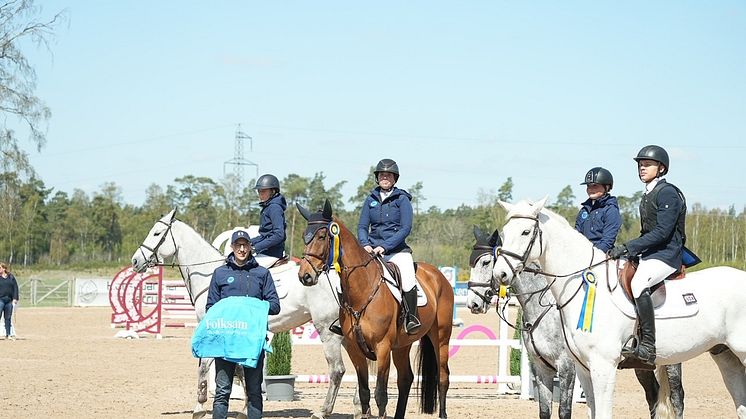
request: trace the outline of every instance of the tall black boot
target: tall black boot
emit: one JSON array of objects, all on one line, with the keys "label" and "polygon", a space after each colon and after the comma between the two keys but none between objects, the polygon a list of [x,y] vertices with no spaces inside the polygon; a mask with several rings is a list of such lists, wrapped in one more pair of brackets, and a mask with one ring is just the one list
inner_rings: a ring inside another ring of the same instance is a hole
[{"label": "tall black boot", "polygon": [[417,316],[417,288],[416,286],[411,290],[404,293],[405,306],[406,314],[405,329],[406,333],[411,335],[416,334],[419,329],[421,324]]},{"label": "tall black boot", "polygon": [[654,310],[649,289],[645,289],[635,301],[639,319],[640,327],[640,338],[636,347],[629,347],[627,346],[622,349],[622,355],[637,359],[646,367],[650,369],[655,369],[656,350],[655,343],[655,323]]}]

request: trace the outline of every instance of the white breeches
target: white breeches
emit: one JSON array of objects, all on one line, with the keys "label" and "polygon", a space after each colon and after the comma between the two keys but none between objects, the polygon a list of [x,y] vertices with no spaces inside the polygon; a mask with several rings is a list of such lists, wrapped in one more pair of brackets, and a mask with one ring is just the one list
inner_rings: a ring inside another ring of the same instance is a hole
[{"label": "white breeches", "polygon": [[631,284],[632,291],[634,298],[638,298],[643,290],[659,283],[676,271],[676,269],[657,259],[641,259],[639,265],[633,278]]},{"label": "white breeches", "polygon": [[413,262],[412,254],[407,252],[400,252],[383,256],[384,260],[396,264],[399,269],[401,274],[402,288],[405,292],[412,290],[416,286],[415,272]]},{"label": "white breeches", "polygon": [[273,265],[279,258],[262,254],[258,254],[254,256],[256,260],[259,265],[268,269],[269,269],[269,267]]}]

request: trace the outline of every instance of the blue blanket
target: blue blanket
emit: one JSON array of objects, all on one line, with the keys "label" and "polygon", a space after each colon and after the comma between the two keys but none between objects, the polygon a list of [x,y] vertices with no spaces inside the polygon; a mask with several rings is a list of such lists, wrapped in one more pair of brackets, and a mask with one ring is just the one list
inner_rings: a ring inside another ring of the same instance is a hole
[{"label": "blue blanket", "polygon": [[203,358],[222,358],[248,367],[255,368],[262,351],[266,349],[271,350],[266,340],[269,303],[252,297],[241,297],[235,296],[222,299],[212,306],[198,325],[192,337],[192,352],[194,357]]}]

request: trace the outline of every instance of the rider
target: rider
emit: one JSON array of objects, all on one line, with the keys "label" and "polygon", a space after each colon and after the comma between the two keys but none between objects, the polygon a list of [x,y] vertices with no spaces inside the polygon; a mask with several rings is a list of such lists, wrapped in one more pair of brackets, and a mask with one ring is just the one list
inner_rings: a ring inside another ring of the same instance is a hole
[{"label": "rider", "polygon": [[412,251],[405,241],[412,229],[413,211],[410,194],[404,190],[395,187],[400,173],[397,163],[391,159],[381,159],[374,170],[375,180],[378,185],[369,194],[363,204],[358,225],[358,240],[368,253],[382,256],[384,260],[395,263],[400,270],[402,285],[404,305],[406,312],[405,329],[407,334],[415,334],[421,325],[417,315],[417,293]]},{"label": "rider", "polygon": [[625,346],[621,352],[625,356],[640,361],[645,368],[654,369],[656,355],[654,310],[650,295],[650,287],[662,281],[681,267],[683,247],[685,243],[685,227],[686,205],[684,196],[676,186],[667,182],[664,177],[669,171],[669,156],[661,146],[649,145],[642,148],[634,159],[637,163],[639,177],[646,186],[640,204],[641,236],[624,244],[616,246],[608,253],[614,259],[627,255],[633,256],[640,255],[640,262],[632,281],[631,286],[640,323],[640,339],[635,347]]},{"label": "rider", "polygon": [[258,178],[254,189],[258,192],[261,208],[260,219],[259,236],[252,238],[251,243],[254,249],[257,262],[264,267],[269,268],[279,259],[284,257],[286,234],[285,210],[287,206],[285,198],[280,192],[280,186],[278,178],[271,174],[265,174]]},{"label": "rider", "polygon": [[610,171],[602,167],[594,167],[587,172],[581,185],[586,185],[586,191],[589,198],[584,202],[576,218],[575,229],[591,241],[593,245],[605,253],[612,248],[621,227],[622,221],[616,197],[610,195],[610,191],[613,187],[613,177]]}]

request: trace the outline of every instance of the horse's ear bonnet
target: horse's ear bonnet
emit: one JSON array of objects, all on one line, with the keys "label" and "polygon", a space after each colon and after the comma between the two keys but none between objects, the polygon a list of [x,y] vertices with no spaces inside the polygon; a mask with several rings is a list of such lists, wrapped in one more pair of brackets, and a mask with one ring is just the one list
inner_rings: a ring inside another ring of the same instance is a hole
[{"label": "horse's ear bonnet", "polygon": [[306,245],[311,242],[315,234],[319,229],[324,228],[332,221],[332,212],[330,203],[326,200],[324,209],[310,214],[307,209],[298,206],[299,211],[301,211],[302,215],[307,219],[308,225],[303,234],[303,240]]}]

